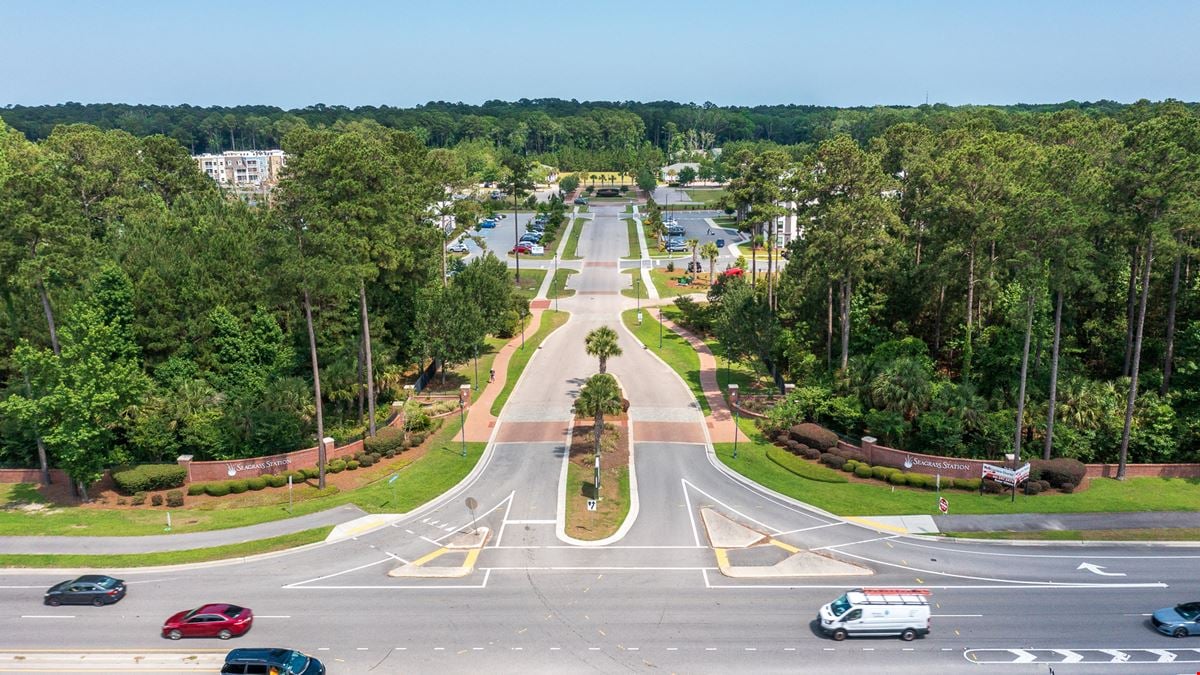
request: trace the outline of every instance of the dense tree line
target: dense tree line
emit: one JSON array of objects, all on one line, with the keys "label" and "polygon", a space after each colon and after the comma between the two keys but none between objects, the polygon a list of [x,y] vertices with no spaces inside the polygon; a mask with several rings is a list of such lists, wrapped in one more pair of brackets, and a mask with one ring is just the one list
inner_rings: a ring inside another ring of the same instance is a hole
[{"label": "dense tree line", "polygon": [[[1193,266],[1200,213],[1200,117],[1185,105],[1168,103],[1142,108],[1119,119],[1070,111],[1033,115],[1019,124],[1000,126],[988,115],[943,130],[909,122],[892,125],[866,144],[840,134],[796,155],[769,148],[726,152],[722,160],[731,175],[727,205],[746,229],[765,240],[767,266],[717,286],[707,309],[683,302],[691,321],[711,327],[732,355],[757,365],[777,382],[796,381],[799,389],[776,414],[826,423],[842,432],[868,433],[904,449],[995,458],[1009,452],[1121,463],[1200,461],[1200,308]],[[786,251],[774,250],[777,217],[790,208],[805,231]],[[780,274],[771,274],[772,263],[785,252],[790,259]]]},{"label": "dense tree line", "polygon": [[0,124],[0,464],[61,468],[84,486],[116,463],[173,461],[181,453],[204,459],[230,459],[307,447],[328,434],[340,440],[373,431],[402,384],[402,376],[435,359],[448,366],[464,362],[488,333],[511,334],[520,311],[504,263],[490,255],[474,261],[449,282],[443,268],[444,234],[435,224],[438,206],[473,220],[470,200],[450,205],[445,196],[466,180],[463,165],[410,134],[367,122],[352,122],[335,130],[296,125],[280,139],[291,160],[271,205],[256,207],[228,197],[198,171],[186,148],[164,135],[145,136],[79,124],[59,126],[37,143]]}]

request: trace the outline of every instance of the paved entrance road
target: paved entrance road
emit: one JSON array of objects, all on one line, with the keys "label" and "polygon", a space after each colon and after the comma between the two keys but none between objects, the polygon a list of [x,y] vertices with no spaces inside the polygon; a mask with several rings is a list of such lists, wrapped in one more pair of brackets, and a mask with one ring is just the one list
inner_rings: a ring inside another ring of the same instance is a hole
[{"label": "paved entrance road", "polygon": [[[921,540],[853,525],[752,485],[723,469],[706,446],[707,427],[685,384],[619,325],[618,312],[634,302],[616,293],[629,276],[618,274],[616,261],[627,249],[618,208],[597,207],[580,240],[587,261],[569,283],[579,292],[559,305],[573,317],[539,349],[501,416],[480,469],[465,485],[385,528],[341,542],[262,560],[181,571],[131,571],[129,597],[111,607],[49,608],[40,604],[42,590],[67,575],[42,572],[0,574],[0,623],[6,668],[30,668],[48,658],[34,649],[205,650],[232,646],[283,645],[313,653],[329,663],[331,672],[731,672],[1046,673],[1048,664],[1079,659],[1080,666],[1054,666],[1058,672],[1093,672],[1106,657],[1103,673],[1192,673],[1200,650],[1200,642],[1161,637],[1146,625],[1148,611],[1200,596],[1196,581],[1200,550],[1157,546],[1043,546]],[[625,354],[610,363],[629,396],[639,508],[636,519],[621,539],[603,547],[577,547],[559,537],[560,483],[571,399],[596,364],[583,353],[583,336],[595,326],[616,326]],[[741,580],[721,576],[698,513],[706,506],[787,544],[864,565],[875,573],[872,577]],[[925,586],[934,590],[933,634],[912,644],[890,639],[833,642],[816,634],[812,624],[818,606],[850,587],[865,585]],[[226,643],[199,639],[180,646],[156,637],[162,620],[173,611],[209,601],[232,601],[253,607],[258,618],[249,636]],[[478,556],[442,549],[471,524],[464,497],[478,499],[477,523],[493,533]],[[424,559],[426,567],[467,568],[455,578],[394,578],[387,570]]]}]

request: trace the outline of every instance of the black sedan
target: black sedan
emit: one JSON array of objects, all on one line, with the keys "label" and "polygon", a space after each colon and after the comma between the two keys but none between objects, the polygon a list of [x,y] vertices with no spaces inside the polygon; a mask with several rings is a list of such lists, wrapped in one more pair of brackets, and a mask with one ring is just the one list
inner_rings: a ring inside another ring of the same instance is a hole
[{"label": "black sedan", "polygon": [[91,604],[97,607],[118,602],[126,593],[125,581],[104,575],[83,575],[74,580],[63,581],[47,590],[44,597],[44,603],[51,606],[58,606],[64,604]]}]

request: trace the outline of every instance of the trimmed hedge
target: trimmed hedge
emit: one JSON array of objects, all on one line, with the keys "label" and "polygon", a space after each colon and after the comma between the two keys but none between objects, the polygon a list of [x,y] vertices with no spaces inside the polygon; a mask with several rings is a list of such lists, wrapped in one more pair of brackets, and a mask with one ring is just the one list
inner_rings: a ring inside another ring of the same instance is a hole
[{"label": "trimmed hedge", "polygon": [[908,476],[901,472],[895,472],[887,476],[887,481],[893,485],[903,486],[908,484]]},{"label": "trimmed hedge", "polygon": [[246,481],[250,490],[257,491],[261,490],[267,487],[268,483],[266,477],[261,476],[251,478]]},{"label": "trimmed hedge", "polygon": [[112,475],[114,482],[121,491],[127,494],[133,494],[140,492],[177,488],[183,486],[187,476],[186,468],[178,465],[166,464],[145,464],[114,472]]},{"label": "trimmed hedge", "polygon": [[799,458],[780,448],[772,446],[767,448],[766,454],[769,459],[786,470],[800,477],[820,482],[835,483],[848,483],[848,478],[830,469]]},{"label": "trimmed hedge", "polygon": [[222,497],[230,494],[230,486],[228,482],[216,482],[206,484],[205,489],[206,494],[213,497]]},{"label": "trimmed hedge", "polygon": [[326,469],[330,473],[339,473],[347,468],[347,463],[340,459],[336,459],[328,463]]},{"label": "trimmed hedge", "polygon": [[977,478],[955,478],[953,481],[953,487],[956,489],[972,491],[977,491],[980,489],[981,479]]},{"label": "trimmed hedge", "polygon": [[883,466],[871,466],[872,476],[876,479],[883,480],[887,480],[890,475],[900,472],[899,470],[893,467]]},{"label": "trimmed hedge", "polygon": [[860,478],[872,478],[872,467],[864,464],[857,464],[854,469],[855,475]]},{"label": "trimmed hedge", "polygon": [[131,497],[130,504],[134,506],[140,506],[144,504],[146,500],[147,496],[145,492],[137,492]]},{"label": "trimmed hedge", "polygon": [[1069,458],[1058,458],[1050,460],[1032,460],[1031,465],[1031,480],[1046,480],[1054,487],[1063,489],[1066,484],[1070,484],[1073,488],[1082,482],[1086,474],[1086,466],[1080,461]]},{"label": "trimmed hedge", "polygon": [[378,430],[375,436],[364,439],[364,447],[367,452],[372,453],[386,454],[388,451],[394,452],[400,449],[404,438],[403,430],[395,427],[386,427]]},{"label": "trimmed hedge", "polygon": [[187,493],[190,496],[198,496],[206,493],[207,484],[203,483],[193,483],[188,486]]},{"label": "trimmed hedge", "polygon": [[826,452],[822,454],[820,458],[821,462],[835,469],[840,469],[847,461],[845,458],[835,454]]},{"label": "trimmed hedge", "polygon": [[249,490],[249,481],[242,479],[228,481],[229,489],[232,494],[240,494]]},{"label": "trimmed hedge", "polygon": [[803,423],[792,426],[789,430],[789,434],[792,439],[823,451],[837,446],[838,438],[835,433],[813,423]]},{"label": "trimmed hedge", "polygon": [[262,476],[268,486],[274,488],[284,487],[287,483],[287,476],[284,474],[272,474],[270,475]]},{"label": "trimmed hedge", "polygon": [[182,507],[184,504],[184,496],[182,490],[171,490],[166,493],[166,506],[174,508]]},{"label": "trimmed hedge", "polygon": [[315,479],[319,477],[320,472],[318,468],[314,467],[312,468],[306,468],[301,470],[301,473],[304,479]]},{"label": "trimmed hedge", "polygon": [[345,464],[345,469],[352,471],[359,468],[360,464],[357,460],[351,460]]}]

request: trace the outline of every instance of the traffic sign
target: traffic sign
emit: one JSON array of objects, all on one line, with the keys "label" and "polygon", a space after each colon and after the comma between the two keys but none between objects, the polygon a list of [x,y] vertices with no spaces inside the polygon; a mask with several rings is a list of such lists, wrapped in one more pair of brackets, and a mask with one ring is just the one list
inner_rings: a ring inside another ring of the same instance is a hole
[{"label": "traffic sign", "polygon": [[948,500],[943,497],[939,498],[939,502],[938,504],[940,512],[944,514],[948,513]]},{"label": "traffic sign", "polygon": [[597,511],[597,501],[594,499],[587,499],[587,511]]}]

